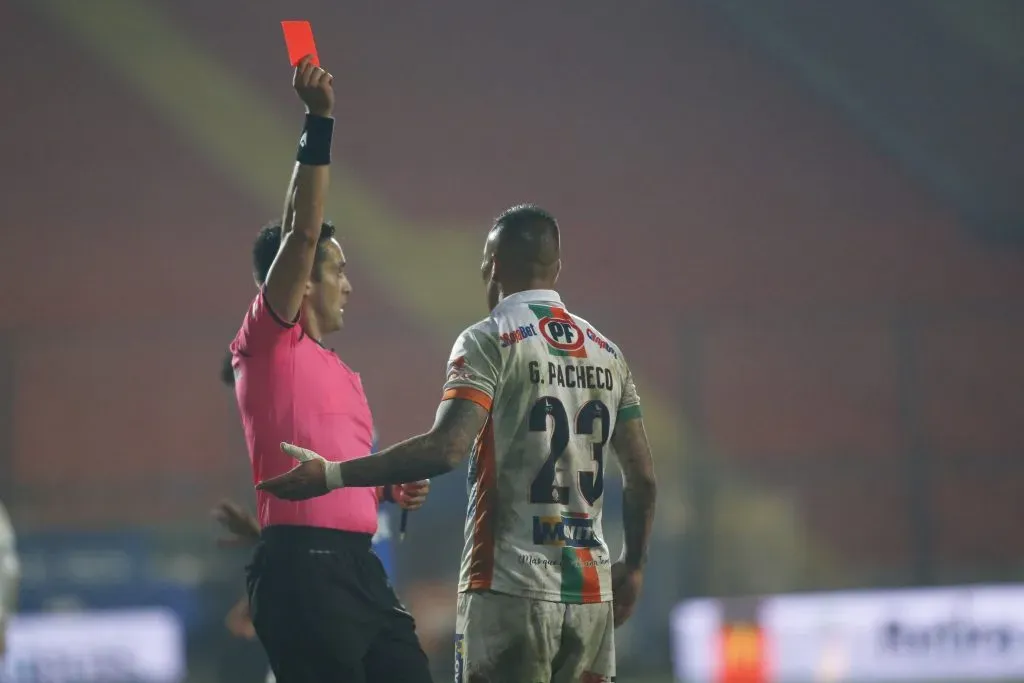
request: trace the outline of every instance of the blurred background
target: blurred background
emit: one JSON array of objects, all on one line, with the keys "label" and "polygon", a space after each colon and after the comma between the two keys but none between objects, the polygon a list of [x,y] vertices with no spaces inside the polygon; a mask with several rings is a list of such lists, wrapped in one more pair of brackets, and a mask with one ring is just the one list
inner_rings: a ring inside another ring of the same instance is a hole
[{"label": "blurred background", "polygon": [[[450,345],[459,331],[486,313],[478,257],[492,217],[513,203],[539,202],[562,222],[565,266],[559,286],[571,310],[595,322],[624,349],[637,377],[659,472],[659,510],[642,608],[618,634],[620,682],[720,681],[1024,679],[1024,444],[1024,4],[1013,0],[657,1],[380,3],[367,0],[300,0],[290,3],[190,0],[8,0],[0,4],[3,242],[0,270],[0,498],[11,513],[23,564],[21,611],[5,668],[8,681],[259,682],[266,670],[258,644],[230,637],[223,617],[242,592],[245,552],[218,551],[209,509],[225,495],[252,507],[251,478],[233,396],[218,380],[221,359],[254,293],[248,251],[259,226],[279,215],[301,121],[278,21],[308,18],[339,97],[330,217],[340,226],[354,288],[344,330],[330,342],[363,378],[383,445],[430,426]],[[380,543],[441,680],[450,680],[456,579],[466,498],[464,471],[439,479],[400,547],[388,540],[388,510]],[[621,539],[617,491],[611,492],[604,525],[615,553]]]}]

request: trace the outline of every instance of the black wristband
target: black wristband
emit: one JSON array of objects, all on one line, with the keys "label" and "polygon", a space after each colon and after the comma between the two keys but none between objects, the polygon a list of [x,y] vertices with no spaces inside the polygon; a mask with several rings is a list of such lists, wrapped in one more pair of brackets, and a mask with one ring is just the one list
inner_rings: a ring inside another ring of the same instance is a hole
[{"label": "black wristband", "polygon": [[318,166],[329,165],[331,161],[331,150],[334,122],[333,117],[324,117],[308,114],[305,118],[305,123],[298,147],[296,159],[300,164]]},{"label": "black wristband", "polygon": [[393,492],[393,485],[388,484],[383,486],[383,500],[386,502],[395,503]]}]

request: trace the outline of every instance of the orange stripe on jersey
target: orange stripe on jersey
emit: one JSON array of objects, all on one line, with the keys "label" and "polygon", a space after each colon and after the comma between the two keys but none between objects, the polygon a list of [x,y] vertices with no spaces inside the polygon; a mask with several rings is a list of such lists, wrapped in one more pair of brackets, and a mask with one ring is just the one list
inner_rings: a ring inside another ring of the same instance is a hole
[{"label": "orange stripe on jersey", "polygon": [[446,390],[442,397],[442,401],[452,399],[463,399],[471,401],[482,407],[489,412],[492,405],[492,398],[482,391],[471,387],[457,387]]},{"label": "orange stripe on jersey", "polygon": [[597,603],[601,602],[601,588],[598,570],[591,551],[588,547],[580,550],[579,557],[582,565],[583,583],[581,590],[581,601],[586,604],[589,603]]},{"label": "orange stripe on jersey", "polygon": [[469,590],[490,590],[494,569],[495,539],[496,471],[495,452],[492,420],[489,416],[477,439],[473,453],[475,472],[475,484],[473,492],[473,539],[469,564]]}]

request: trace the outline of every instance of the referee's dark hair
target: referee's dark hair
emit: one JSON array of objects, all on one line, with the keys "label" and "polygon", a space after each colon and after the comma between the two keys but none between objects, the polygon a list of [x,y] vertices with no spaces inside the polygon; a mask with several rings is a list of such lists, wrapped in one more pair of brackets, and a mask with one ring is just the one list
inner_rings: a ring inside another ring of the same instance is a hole
[{"label": "referee's dark hair", "polygon": [[[281,245],[281,221],[274,221],[264,226],[257,235],[252,251],[253,276],[258,286],[262,287]],[[335,237],[336,229],[332,222],[326,221],[322,225],[318,245],[316,260],[312,276],[315,281],[319,276],[317,266],[324,255],[323,243]]]},{"label": "referee's dark hair", "polygon": [[[258,287],[262,287],[280,247],[281,241],[281,221],[275,221],[264,225],[258,233],[252,248],[252,266],[254,279]],[[235,382],[231,352],[227,351],[222,361],[220,376],[222,383],[229,387],[233,387]],[[336,228],[330,221],[325,221],[322,225],[315,264],[319,263],[323,253],[322,244],[335,236]],[[315,265],[312,276],[315,280],[320,275]]]}]

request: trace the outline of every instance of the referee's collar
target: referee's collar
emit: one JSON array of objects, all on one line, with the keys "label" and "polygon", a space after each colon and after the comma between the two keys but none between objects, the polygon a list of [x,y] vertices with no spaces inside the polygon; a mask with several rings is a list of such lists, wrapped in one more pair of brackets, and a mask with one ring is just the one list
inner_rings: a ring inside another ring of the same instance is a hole
[{"label": "referee's collar", "polygon": [[540,302],[562,304],[561,296],[554,290],[527,290],[515,293],[505,297],[499,302],[493,311],[495,313],[506,307],[520,304]]}]

